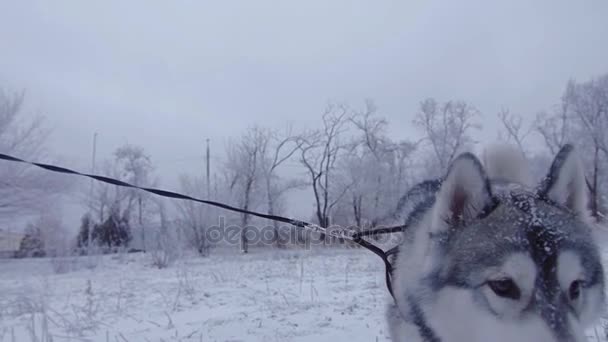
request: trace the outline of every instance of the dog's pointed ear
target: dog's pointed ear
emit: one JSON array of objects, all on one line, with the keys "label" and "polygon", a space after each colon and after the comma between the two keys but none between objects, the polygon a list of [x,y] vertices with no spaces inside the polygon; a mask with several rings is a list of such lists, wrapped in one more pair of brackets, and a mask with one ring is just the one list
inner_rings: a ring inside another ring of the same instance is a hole
[{"label": "dog's pointed ear", "polygon": [[588,194],[586,180],[582,163],[577,154],[574,145],[567,144],[560,149],[551,166],[548,174],[542,182],[538,192],[540,197],[547,198],[557,203],[564,205],[583,218],[587,220],[588,212]]},{"label": "dog's pointed ear", "polygon": [[433,214],[434,218],[433,227],[434,230],[439,230],[462,223],[474,218],[491,203],[493,197],[489,181],[482,165],[478,159],[471,153],[464,153],[455,159],[452,163],[437,195]]}]

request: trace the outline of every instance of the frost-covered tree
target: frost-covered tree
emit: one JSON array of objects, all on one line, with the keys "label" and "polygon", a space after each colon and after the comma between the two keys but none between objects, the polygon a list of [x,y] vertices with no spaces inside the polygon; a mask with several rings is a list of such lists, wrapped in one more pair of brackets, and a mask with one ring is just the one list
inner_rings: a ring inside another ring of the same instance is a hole
[{"label": "frost-covered tree", "polygon": [[551,154],[555,155],[565,144],[569,143],[572,137],[573,121],[568,111],[568,103],[562,99],[561,105],[553,110],[553,112],[542,111],[538,113],[534,122],[534,129],[543,139],[545,145]]},{"label": "frost-covered tree", "polygon": [[[246,210],[253,210],[260,205],[260,201],[259,191],[261,184],[261,175],[260,160],[262,157],[262,147],[264,143],[264,135],[263,130],[259,127],[252,127],[243,135],[237,140],[230,143],[227,148],[227,160],[224,166],[228,189],[237,205]],[[248,250],[247,230],[251,218],[249,214],[241,213],[239,225],[241,228],[241,251],[246,254]]]},{"label": "frost-covered tree", "polygon": [[351,114],[347,106],[329,104],[324,111],[322,118],[322,127],[305,137],[300,148],[300,161],[307,173],[308,181],[312,188],[314,197],[314,213],[317,223],[322,227],[329,227],[331,223],[331,213],[334,208],[346,194],[349,188],[348,184],[337,185],[336,177],[340,158],[347,147],[345,136],[351,123],[350,118]]},{"label": "frost-covered tree", "polygon": [[[202,256],[207,255],[211,246],[206,237],[206,232],[208,227],[218,223],[219,211],[215,208],[190,201],[178,201],[176,205],[178,212],[178,221],[179,225],[183,230],[186,236],[186,240],[192,248],[193,248]],[[180,188],[183,193],[198,198],[205,198],[209,193],[206,188],[206,183],[202,178],[183,175],[180,178]]]},{"label": "frost-covered tree", "polygon": [[590,179],[591,201],[591,209],[593,217],[598,217],[600,206],[600,189],[603,175],[605,178],[605,169],[606,157],[608,157],[608,138],[606,138],[606,132],[608,129],[608,74],[595,78],[585,82],[579,83],[573,80],[568,83],[562,100],[568,103],[568,109],[571,114],[578,122],[578,126],[580,134],[577,134],[584,142],[593,154],[589,157],[592,168]]},{"label": "frost-covered tree", "polygon": [[[550,129],[551,125],[555,125],[558,121],[551,121],[547,126],[542,123],[544,115],[539,114],[535,120],[527,123],[523,117],[519,115],[511,113],[508,109],[503,109],[497,114],[501,124],[501,129],[498,133],[499,139],[518,148],[529,164],[532,177],[532,181],[540,182],[546,173],[555,154],[553,151],[554,146],[563,146],[564,142],[558,142],[564,138],[558,138],[559,134],[548,133],[558,126],[554,126]],[[544,148],[538,148],[538,144],[530,144],[529,142],[533,132],[539,132],[539,129],[547,135],[546,138],[556,142],[551,144],[552,147]]]},{"label": "frost-covered tree", "polygon": [[[66,192],[70,185],[65,178],[31,166],[3,161],[0,161],[0,220],[15,216],[36,214],[43,210],[60,195]],[[3,153],[30,160],[42,162],[49,162],[49,152],[45,147],[50,133],[42,117],[31,115],[25,111],[25,92],[10,92],[0,88],[0,149]]]},{"label": "frost-covered tree", "polygon": [[31,257],[48,256],[53,257],[70,255],[72,245],[71,240],[62,222],[59,212],[50,207],[47,212],[40,214],[26,226],[24,238],[21,240],[18,256],[25,257]]},{"label": "frost-covered tree", "polygon": [[534,130],[534,126],[526,124],[522,116],[512,113],[504,107],[497,115],[502,125],[503,130],[499,131],[499,139],[507,142],[516,145],[523,155],[527,156],[529,152],[526,150],[525,143],[526,140]]},{"label": "frost-covered tree", "polygon": [[45,249],[44,238],[41,231],[40,227],[30,223],[25,229],[25,233],[20,243],[18,251],[16,253],[16,257],[22,258],[31,257],[44,257],[46,254]]},{"label": "frost-covered tree", "polygon": [[[117,206],[120,211],[122,216],[127,216],[139,223],[140,213],[144,214],[146,209],[146,205],[151,195],[135,189],[124,188],[102,183],[94,183],[94,188],[93,195],[89,200],[89,207],[96,214],[96,218],[99,222],[105,220],[109,214],[110,207]],[[126,144],[116,149],[113,154],[113,159],[105,161],[102,167],[102,173],[111,177],[139,186],[155,186],[152,174],[154,168],[150,157],[143,148],[135,145]]]},{"label": "frost-covered tree", "polygon": [[181,249],[178,229],[170,224],[167,213],[165,204],[162,199],[160,199],[154,202],[156,202],[160,220],[158,226],[159,228],[155,235],[153,247],[151,249],[151,253],[153,265],[160,269],[168,267],[172,264],[179,258]]},{"label": "frost-covered tree", "polygon": [[608,74],[583,82],[578,82],[571,79],[567,84],[560,102],[551,113],[544,112],[538,115],[535,124],[536,130],[542,137],[548,149],[554,153],[566,143],[574,143],[583,150],[589,152],[581,154],[587,170],[587,183],[591,198],[590,203],[590,209],[593,216],[599,219],[601,208],[606,200],[602,195],[608,188],[608,179],[606,174],[608,159],[608,142],[605,133],[608,129]]},{"label": "frost-covered tree", "polygon": [[118,248],[122,248],[127,247],[132,238],[131,231],[128,218],[122,215],[121,214],[118,206],[114,206],[109,209],[109,214],[106,219],[102,223],[95,225],[92,231],[92,238],[96,243],[110,251],[116,250]]},{"label": "frost-covered tree", "polygon": [[371,101],[367,101],[364,110],[357,112],[351,120],[356,128],[356,133],[341,161],[340,173],[343,184],[348,187],[347,194],[336,211],[343,212],[350,212],[351,219],[340,218],[338,214],[334,215],[334,220],[341,225],[349,225],[353,224],[358,227],[373,227],[383,223],[402,195],[411,184],[414,171],[411,166],[410,157],[416,146],[413,142],[404,141],[393,142],[387,135],[388,122],[383,118],[378,116],[376,107]]},{"label": "frost-covered tree", "polygon": [[472,105],[463,101],[449,101],[441,103],[431,97],[421,102],[419,110],[412,123],[423,130],[424,138],[430,147],[434,158],[428,169],[435,170],[435,176],[439,176],[444,174],[453,159],[461,152],[475,142],[471,135],[472,131],[482,127],[476,120],[479,115],[479,111]]},{"label": "frost-covered tree", "polygon": [[[113,215],[120,218],[139,230],[144,250],[146,245],[145,232],[145,225],[150,224],[149,219],[155,215],[155,210],[150,201],[151,195],[135,189],[125,188],[102,183],[94,183],[92,197],[87,189],[88,207],[94,214],[93,219],[98,226],[105,222]],[[138,186],[149,187],[156,186],[153,177],[153,164],[150,157],[143,148],[135,145],[127,144],[116,149],[113,154],[113,159],[105,161],[102,167],[102,173],[109,176]]]},{"label": "frost-covered tree", "polygon": [[[291,190],[302,187],[306,184],[303,180],[292,177],[286,179],[280,176],[278,171],[282,165],[290,160],[303,144],[302,138],[293,134],[290,128],[283,133],[270,130],[263,130],[260,136],[261,141],[260,156],[260,171],[265,195],[267,212],[270,215],[278,215],[282,214],[285,195]],[[279,222],[273,221],[274,238],[273,239],[275,245],[279,247],[284,244],[279,231]]]},{"label": "frost-covered tree", "polygon": [[[127,144],[118,148],[114,153],[116,165],[121,172],[121,179],[137,186],[141,186],[146,187],[155,186],[156,182],[152,178],[152,173],[154,169],[151,158],[142,147],[134,145]],[[142,248],[146,251],[145,219],[147,209],[154,213],[155,209],[147,207],[150,201],[150,194],[134,189],[123,189],[126,195],[124,209],[122,216],[126,218],[129,222],[136,223],[140,231],[142,242]]]},{"label": "frost-covered tree", "polygon": [[89,239],[92,234],[94,224],[90,213],[85,213],[81,219],[81,223],[77,237],[77,247],[80,249],[86,249],[89,245]]}]

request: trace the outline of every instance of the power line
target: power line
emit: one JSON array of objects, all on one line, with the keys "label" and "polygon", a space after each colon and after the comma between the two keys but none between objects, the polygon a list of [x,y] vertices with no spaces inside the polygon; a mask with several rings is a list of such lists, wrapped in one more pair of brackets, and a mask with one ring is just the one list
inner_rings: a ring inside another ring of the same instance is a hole
[{"label": "power line", "polygon": [[392,273],[392,267],[388,259],[389,255],[380,248],[362,238],[362,237],[376,234],[393,233],[399,232],[407,229],[406,225],[370,230],[357,231],[349,228],[335,228],[329,229],[304,221],[280,216],[261,213],[234,207],[223,203],[201,199],[170,191],[160,189],[143,187],[135,185],[113,178],[92,174],[83,173],[63,167],[50,164],[32,162],[8,155],[0,153],[0,159],[7,161],[28,164],[53,172],[65,174],[82,176],[113,185],[145,191],[163,197],[191,201],[221,208],[230,211],[247,214],[257,217],[288,224],[332,237],[351,241],[369,250],[381,258],[385,264],[386,274],[386,284],[389,291],[393,296],[391,283]]}]

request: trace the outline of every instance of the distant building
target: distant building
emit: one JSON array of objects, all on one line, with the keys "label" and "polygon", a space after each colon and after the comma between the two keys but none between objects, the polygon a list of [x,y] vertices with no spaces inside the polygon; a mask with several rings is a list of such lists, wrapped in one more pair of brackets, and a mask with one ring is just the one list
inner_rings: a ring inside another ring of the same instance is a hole
[{"label": "distant building", "polygon": [[0,228],[0,258],[9,258],[14,256],[15,252],[19,250],[20,243],[24,235],[20,233],[8,231]]}]

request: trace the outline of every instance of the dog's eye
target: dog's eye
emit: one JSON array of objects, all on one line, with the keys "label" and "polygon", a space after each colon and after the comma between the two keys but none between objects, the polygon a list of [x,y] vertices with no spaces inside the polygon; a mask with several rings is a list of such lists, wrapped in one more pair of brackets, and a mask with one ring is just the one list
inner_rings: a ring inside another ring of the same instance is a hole
[{"label": "dog's eye", "polygon": [[520,289],[518,287],[511,279],[506,278],[504,279],[494,280],[488,281],[488,285],[497,296],[514,300],[520,299],[521,295]]},{"label": "dog's eye", "polygon": [[571,301],[575,301],[580,297],[582,285],[582,281],[581,280],[577,280],[572,282],[569,288],[569,296]]}]

